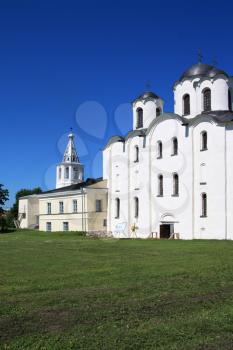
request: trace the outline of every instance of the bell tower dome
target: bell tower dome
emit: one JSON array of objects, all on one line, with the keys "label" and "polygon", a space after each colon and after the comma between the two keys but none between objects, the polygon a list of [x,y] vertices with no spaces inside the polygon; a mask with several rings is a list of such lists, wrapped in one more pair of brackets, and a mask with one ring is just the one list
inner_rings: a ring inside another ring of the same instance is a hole
[{"label": "bell tower dome", "polygon": [[72,131],[72,129],[70,133],[68,136],[68,142],[63,158],[62,162],[58,165],[57,164],[56,177],[56,188],[59,188],[72,185],[73,184],[77,184],[83,181],[84,175],[84,168],[83,164],[80,163],[77,152],[75,146],[74,139],[74,135]]}]

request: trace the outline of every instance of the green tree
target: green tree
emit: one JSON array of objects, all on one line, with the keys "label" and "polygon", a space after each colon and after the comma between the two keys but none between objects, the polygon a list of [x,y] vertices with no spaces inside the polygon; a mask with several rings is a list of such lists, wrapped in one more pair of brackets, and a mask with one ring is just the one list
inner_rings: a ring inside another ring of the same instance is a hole
[{"label": "green tree", "polygon": [[22,197],[34,194],[38,194],[42,193],[42,189],[39,187],[37,187],[33,189],[22,189],[17,192],[15,198],[15,202],[12,207],[11,209],[11,213],[14,218],[17,218],[18,216],[18,210],[19,198]]},{"label": "green tree", "polygon": [[5,212],[4,211],[3,207],[5,203],[9,198],[9,192],[6,188],[5,190],[4,187],[1,183],[0,186],[0,215]]}]

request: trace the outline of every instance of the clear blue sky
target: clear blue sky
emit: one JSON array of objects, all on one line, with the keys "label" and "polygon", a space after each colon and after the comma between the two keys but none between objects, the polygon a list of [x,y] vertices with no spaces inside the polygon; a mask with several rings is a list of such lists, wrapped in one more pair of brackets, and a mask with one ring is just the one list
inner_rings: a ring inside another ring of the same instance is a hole
[{"label": "clear blue sky", "polygon": [[197,51],[201,47],[205,62],[210,63],[217,57],[219,67],[233,75],[233,51],[232,47],[233,29],[232,23],[233,1],[214,2],[210,1],[126,1],[30,0],[0,0],[0,108],[1,128],[0,143],[1,147],[0,180],[10,191],[11,198],[7,205],[11,205],[16,191],[21,188],[29,188],[40,186],[44,189],[55,186],[54,166],[61,160],[61,151],[65,147],[66,139],[65,135],[72,125],[77,136],[78,151],[86,167],[86,176],[102,176],[101,149],[111,135],[118,133],[125,133],[131,126],[130,101],[147,88],[146,83],[150,82],[152,90],[164,98],[166,111],[173,111],[173,97],[172,86],[175,81],[187,67],[197,62]]}]

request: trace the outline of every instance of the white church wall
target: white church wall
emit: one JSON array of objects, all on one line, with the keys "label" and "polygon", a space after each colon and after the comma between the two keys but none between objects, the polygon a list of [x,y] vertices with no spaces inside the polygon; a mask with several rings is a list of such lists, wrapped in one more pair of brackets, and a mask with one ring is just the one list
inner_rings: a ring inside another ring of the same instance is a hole
[{"label": "white church wall", "polygon": [[[151,222],[152,232],[156,232],[158,234],[160,231],[160,226],[166,218],[162,218],[169,216],[171,222],[174,222],[174,232],[179,234],[180,238],[187,239],[192,239],[192,189],[191,172],[192,166],[190,154],[192,154],[192,147],[191,138],[186,135],[186,129],[179,121],[172,119],[163,121],[155,127],[150,134],[151,154]],[[177,173],[179,177],[179,196],[173,196],[173,173]],[[163,185],[163,189],[164,193],[162,197],[158,196],[158,175],[163,175],[164,182]],[[163,156],[161,159],[157,159],[156,146],[158,139],[163,143]],[[172,157],[172,141],[173,137],[177,137],[178,143],[178,154]]]},{"label": "white church wall", "polygon": [[232,182],[233,176],[233,168],[232,164],[233,156],[233,126],[228,126],[226,130],[226,167],[227,171],[226,182],[227,202],[226,201],[227,215],[227,229],[226,238],[229,239],[233,240],[233,214],[232,216],[233,210],[233,180]]},{"label": "white church wall", "polygon": [[[203,239],[225,239],[226,226],[225,213],[225,133],[225,129],[207,121],[200,123],[193,128],[194,160],[194,238]],[[201,217],[201,193],[207,193],[207,218]],[[207,150],[203,151],[200,151],[200,136],[203,131],[207,131]],[[200,176],[200,165],[205,163],[206,171],[206,182],[202,183],[202,180]]]}]

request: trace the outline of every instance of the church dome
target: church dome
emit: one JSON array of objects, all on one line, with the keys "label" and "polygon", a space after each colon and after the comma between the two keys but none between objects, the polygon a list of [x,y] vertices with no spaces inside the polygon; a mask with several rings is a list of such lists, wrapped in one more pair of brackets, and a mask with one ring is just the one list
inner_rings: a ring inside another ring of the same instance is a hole
[{"label": "church dome", "polygon": [[153,92],[149,91],[145,92],[137,97],[133,102],[140,100],[155,99],[160,99],[160,97]]},{"label": "church dome", "polygon": [[179,80],[182,81],[180,80],[196,77],[207,77],[212,78],[216,76],[217,75],[222,74],[228,77],[228,74],[222,70],[210,65],[201,63],[198,63],[192,66],[183,73]]}]

